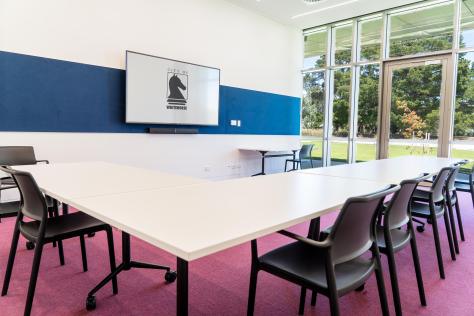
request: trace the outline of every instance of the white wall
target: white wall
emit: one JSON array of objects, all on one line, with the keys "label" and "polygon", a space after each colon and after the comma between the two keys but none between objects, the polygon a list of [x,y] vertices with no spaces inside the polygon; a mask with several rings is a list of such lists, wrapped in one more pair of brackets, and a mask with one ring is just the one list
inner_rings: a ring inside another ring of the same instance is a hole
[{"label": "white wall", "polygon": [[[301,92],[301,77],[300,73],[302,56],[301,34],[298,30],[275,22],[222,0],[75,0],[0,0],[0,50],[123,69],[126,49],[221,68],[221,84],[243,88],[300,97]],[[0,145],[34,145],[39,157],[55,161],[103,160],[120,162],[194,176],[217,179],[238,176],[245,176],[258,171],[260,164],[257,155],[245,155],[237,150],[238,146],[253,144],[298,143],[298,136],[184,135],[110,134],[64,133],[0,133]],[[275,161],[268,165],[270,171],[281,171],[283,167],[282,160]]]}]

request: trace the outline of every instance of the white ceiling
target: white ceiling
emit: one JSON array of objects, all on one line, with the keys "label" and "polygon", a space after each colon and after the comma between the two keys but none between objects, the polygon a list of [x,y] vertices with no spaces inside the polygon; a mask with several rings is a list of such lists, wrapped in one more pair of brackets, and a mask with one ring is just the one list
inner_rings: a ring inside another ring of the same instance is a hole
[{"label": "white ceiling", "polygon": [[237,5],[251,10],[257,12],[283,24],[294,26],[300,29],[304,29],[333,22],[342,20],[353,17],[371,13],[411,3],[420,2],[419,0],[322,0],[317,3],[309,5],[302,0],[227,0]]}]

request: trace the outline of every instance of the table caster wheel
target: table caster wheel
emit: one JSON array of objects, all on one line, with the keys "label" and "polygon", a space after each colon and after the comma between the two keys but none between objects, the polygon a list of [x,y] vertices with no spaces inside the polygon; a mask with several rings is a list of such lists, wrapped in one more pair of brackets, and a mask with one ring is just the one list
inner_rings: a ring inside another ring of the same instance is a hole
[{"label": "table caster wheel", "polygon": [[90,311],[90,310],[94,310],[96,307],[96,300],[95,296],[88,296],[86,300],[86,309]]},{"label": "table caster wheel", "polygon": [[425,230],[424,226],[418,226],[417,225],[416,230],[421,233],[425,231]]},{"label": "table caster wheel", "polygon": [[354,291],[361,292],[364,290],[365,286],[365,284],[363,284],[359,287],[355,289],[357,290]]},{"label": "table caster wheel", "polygon": [[94,233],[90,233],[87,235],[90,239],[91,238],[95,236],[95,232]]},{"label": "table caster wheel", "polygon": [[29,250],[33,250],[35,248],[35,244],[33,242],[29,241],[27,242],[26,243],[26,248]]},{"label": "table caster wheel", "polygon": [[177,276],[177,273],[175,271],[169,270],[171,271],[167,271],[165,275],[165,279],[167,283],[172,283],[176,280]]}]

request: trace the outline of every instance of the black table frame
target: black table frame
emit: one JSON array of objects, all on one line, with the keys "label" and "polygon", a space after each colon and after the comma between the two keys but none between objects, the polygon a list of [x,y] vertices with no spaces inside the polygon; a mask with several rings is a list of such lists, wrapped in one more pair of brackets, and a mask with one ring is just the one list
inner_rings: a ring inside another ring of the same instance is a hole
[{"label": "black table frame", "polygon": [[259,150],[258,152],[261,154],[261,172],[253,175],[252,176],[266,175],[265,170],[265,159],[268,158],[281,157],[285,157],[292,156],[293,158],[293,169],[297,168],[295,166],[296,152],[300,151],[298,150],[291,150],[292,152],[292,154],[277,154],[267,155],[268,151]]}]

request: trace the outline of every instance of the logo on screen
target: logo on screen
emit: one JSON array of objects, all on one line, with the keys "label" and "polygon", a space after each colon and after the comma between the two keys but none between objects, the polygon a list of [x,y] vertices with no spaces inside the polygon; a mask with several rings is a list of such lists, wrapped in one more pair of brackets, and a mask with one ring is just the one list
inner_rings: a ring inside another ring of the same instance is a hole
[{"label": "logo on screen", "polygon": [[186,105],[188,97],[188,73],[185,71],[181,71],[177,69],[168,69],[167,78],[167,84],[168,82],[167,91],[167,109],[180,110],[188,110]]}]

